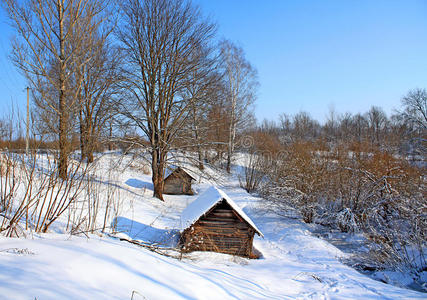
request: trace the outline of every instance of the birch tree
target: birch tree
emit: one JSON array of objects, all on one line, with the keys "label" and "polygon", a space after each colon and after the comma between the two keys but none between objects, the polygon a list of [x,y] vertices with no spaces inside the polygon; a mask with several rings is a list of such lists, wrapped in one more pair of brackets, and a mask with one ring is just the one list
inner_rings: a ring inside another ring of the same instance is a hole
[{"label": "birch tree", "polygon": [[[215,64],[212,62],[208,62],[207,68],[200,72],[197,71],[192,74],[191,81],[187,87],[185,92],[189,98],[194,99],[191,102],[188,121],[180,134],[179,139],[186,148],[195,150],[198,156],[193,160],[200,170],[204,170],[203,155],[202,151],[213,144],[219,141],[209,141],[208,136],[208,132],[212,125],[208,119],[208,114],[212,106],[217,103],[219,95],[221,81],[220,74],[214,71]],[[209,74],[205,74],[207,71]]]},{"label": "birch tree", "polygon": [[226,170],[230,174],[232,157],[235,151],[236,139],[236,134],[237,130],[244,126],[250,112],[256,96],[255,92],[258,85],[256,71],[246,59],[244,55],[243,49],[228,41],[223,41],[220,46],[221,55],[221,59],[223,63],[224,81],[224,95],[226,102],[229,122],[228,127],[227,158]]}]

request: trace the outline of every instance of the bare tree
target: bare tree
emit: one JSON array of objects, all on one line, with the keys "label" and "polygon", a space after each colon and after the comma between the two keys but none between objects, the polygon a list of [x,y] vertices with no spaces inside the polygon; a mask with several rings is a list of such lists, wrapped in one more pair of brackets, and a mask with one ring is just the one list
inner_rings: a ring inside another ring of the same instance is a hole
[{"label": "bare tree", "polygon": [[318,136],[319,126],[318,122],[311,117],[307,112],[302,111],[293,116],[293,123],[294,139],[296,140],[300,139],[305,140],[313,140]]},{"label": "bare tree", "polygon": [[256,89],[258,85],[256,71],[246,59],[244,55],[243,49],[235,45],[229,41],[223,41],[220,46],[221,48],[221,60],[223,61],[224,83],[224,95],[229,116],[228,133],[227,160],[226,170],[230,174],[232,156],[234,153],[236,141],[236,134],[237,130],[242,128],[247,120],[250,113],[250,109],[255,100],[256,94]]},{"label": "bare tree", "polygon": [[365,134],[367,130],[368,126],[368,122],[364,116],[361,114],[359,113],[352,117],[353,130],[352,128],[352,130],[357,142],[361,143],[364,138],[365,138]]},{"label": "bare tree", "polygon": [[380,107],[372,106],[368,113],[367,114],[367,118],[369,122],[370,132],[371,136],[371,140],[372,146],[376,140],[377,147],[378,146],[380,145],[380,139],[382,132],[383,131],[388,120],[386,115],[382,109]]},{"label": "bare tree", "polygon": [[333,105],[329,105],[329,111],[326,117],[326,121],[324,126],[323,126],[326,136],[326,138],[330,141],[336,142],[337,138],[338,128],[338,119],[339,117]]},{"label": "bare tree", "polygon": [[208,114],[212,105],[216,103],[217,101],[219,89],[218,84],[220,84],[220,77],[218,73],[211,71],[209,76],[204,76],[201,74],[196,72],[193,77],[194,81],[187,88],[188,97],[195,99],[191,101],[190,118],[186,129],[182,134],[182,139],[187,147],[195,149],[197,153],[197,163],[199,170],[204,170],[203,155],[203,148],[211,145],[219,141],[209,141],[208,136],[209,128],[212,127],[212,122],[209,122],[208,118]]},{"label": "bare tree", "polygon": [[413,125],[416,129],[423,130],[427,130],[427,91],[424,89],[415,89],[410,91],[409,91],[407,95],[402,98],[402,103],[404,107],[404,111],[403,114],[405,119]]},{"label": "bare tree", "polygon": [[0,140],[2,140],[6,139],[8,130],[7,129],[8,126],[7,125],[5,121],[1,119],[0,120]]},{"label": "bare tree", "polygon": [[188,98],[183,91],[188,84],[192,73],[205,65],[205,58],[209,53],[209,44],[214,33],[216,27],[202,18],[199,10],[189,2],[181,0],[170,1],[164,0],[149,0],[143,1],[133,0],[123,5],[123,26],[118,34],[127,58],[128,101],[123,101],[121,107],[122,114],[131,121],[132,125],[144,133],[149,143],[152,167],[152,178],[154,189],[154,196],[163,200],[163,194],[164,172],[168,153],[178,131],[182,126],[188,116],[192,103],[198,100],[192,97]]},{"label": "bare tree", "polygon": [[228,144],[228,130],[229,118],[226,107],[224,99],[219,95],[218,101],[214,103],[209,107],[209,111],[207,113],[207,125],[206,123],[207,131],[207,139],[210,143],[211,147],[216,153],[216,157],[212,158],[207,158],[212,162],[217,160],[221,160]]},{"label": "bare tree", "polygon": [[5,8],[18,34],[18,38],[13,43],[13,61],[23,71],[31,85],[33,90],[39,94],[39,98],[45,107],[53,112],[58,123],[57,135],[59,143],[59,176],[64,179],[67,177],[68,159],[70,148],[69,136],[70,132],[70,114],[79,90],[73,89],[72,78],[76,69],[80,67],[75,59],[86,44],[76,42],[78,35],[76,29],[88,34],[94,30],[90,22],[83,22],[83,18],[95,18],[102,10],[104,6],[101,1],[93,0],[29,0],[25,1],[5,0]]},{"label": "bare tree", "polygon": [[[110,34],[114,27],[114,23],[104,22],[91,18],[85,18],[84,22],[89,22],[90,24],[79,24],[76,33],[77,47],[81,42],[86,46],[78,47],[76,59],[79,63],[75,73],[75,82],[81,86],[75,87],[79,92],[77,95],[77,100],[80,135],[80,142],[81,154],[82,160],[86,158],[89,163],[93,162],[93,153],[97,145],[101,132],[107,121],[111,118],[113,102],[112,98],[117,91],[117,84],[121,79],[118,71],[121,58],[117,49],[113,47],[109,38]],[[95,29],[91,32],[81,32],[80,27],[92,26]],[[110,16],[110,12],[104,14],[106,22]],[[89,14],[92,12],[85,12]]]}]

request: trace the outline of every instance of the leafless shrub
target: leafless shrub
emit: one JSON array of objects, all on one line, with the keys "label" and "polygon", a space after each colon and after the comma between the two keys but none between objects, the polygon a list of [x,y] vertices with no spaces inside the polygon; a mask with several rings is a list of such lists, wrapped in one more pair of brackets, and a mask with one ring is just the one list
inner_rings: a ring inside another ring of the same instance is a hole
[{"label": "leafless shrub", "polygon": [[0,232],[5,232],[6,236],[11,236],[17,233],[15,228],[24,221],[26,229],[30,228],[37,232],[46,232],[49,228],[77,199],[85,185],[84,177],[87,171],[87,167],[83,166],[79,163],[71,163],[69,167],[69,177],[65,179],[60,179],[58,175],[58,163],[54,160],[50,160],[48,156],[44,156],[42,160],[38,155],[28,156],[9,153],[3,156],[8,162],[6,165],[5,176],[0,176],[1,205],[2,209],[3,220],[0,225]]},{"label": "leafless shrub", "polygon": [[271,157],[269,157],[268,152],[264,153],[256,151],[252,151],[252,152],[248,154],[245,158],[244,171],[243,178],[239,174],[239,180],[240,186],[250,193],[257,190],[262,181],[265,176],[266,172],[271,163]]},{"label": "leafless shrub", "polygon": [[30,216],[36,232],[46,232],[51,224],[57,220],[68,208],[71,204],[77,200],[83,189],[86,183],[85,179],[85,175],[88,169],[80,163],[71,163],[68,170],[69,176],[65,179],[60,179],[57,175],[57,163],[49,163],[47,171],[39,175],[41,180],[37,180],[42,184],[36,186],[37,195],[34,207]]},{"label": "leafless shrub", "polygon": [[115,174],[111,165],[108,170],[107,176],[103,176],[97,168],[97,164],[92,164],[90,172],[86,174],[84,179],[86,183],[78,200],[73,202],[69,207],[68,212],[68,219],[67,230],[72,234],[83,234],[104,232],[109,226],[110,220],[116,218],[122,211],[123,200],[121,199],[120,192],[117,186],[114,182],[114,178]]},{"label": "leafless shrub", "polygon": [[135,161],[131,162],[129,166],[131,170],[132,169],[142,173],[143,174],[147,175],[151,174],[151,168],[148,163],[144,161],[140,162],[133,162]]},{"label": "leafless shrub", "polygon": [[[109,219],[117,220],[117,218],[122,208],[123,202],[120,191],[118,190],[117,186],[112,184],[108,184],[106,190],[104,194],[106,197],[105,202],[105,206],[103,222],[102,231],[105,231]],[[108,177],[108,181],[111,182],[113,176],[110,168]],[[112,229],[113,231],[117,228],[117,223],[113,223]]]}]

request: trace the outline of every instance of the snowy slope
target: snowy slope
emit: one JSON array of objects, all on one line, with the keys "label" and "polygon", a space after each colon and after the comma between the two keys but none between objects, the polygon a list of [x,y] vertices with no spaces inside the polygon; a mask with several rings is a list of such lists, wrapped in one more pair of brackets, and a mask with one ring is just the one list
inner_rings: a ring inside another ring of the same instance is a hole
[{"label": "snowy slope", "polygon": [[[354,299],[425,299],[426,295],[375,281],[342,264],[339,259],[344,254],[332,245],[311,235],[306,225],[297,220],[280,218],[261,209],[259,202],[263,200],[252,196],[239,188],[236,178],[224,178],[226,185],[222,187],[229,197],[234,200],[253,221],[264,234],[264,238],[256,236],[253,244],[263,255],[262,259],[250,260],[222,254],[198,252],[180,260],[160,255],[135,245],[109,237],[92,235],[88,238],[50,232],[42,235],[31,235],[26,239],[0,238],[0,299],[100,299],[130,299],[133,293],[133,299]],[[102,182],[116,185],[121,192],[123,207],[117,220],[117,235],[143,241],[158,242],[173,245],[180,223],[180,213],[198,196],[166,196],[164,202],[151,198],[152,188],[149,175],[143,175],[131,168],[122,169],[115,167],[114,182],[103,178]],[[103,157],[100,166],[107,168],[116,157],[112,155]],[[199,194],[209,188],[210,182],[202,182],[194,187]],[[62,232],[63,223],[59,222],[51,231]],[[107,173],[101,169],[100,176]]]}]

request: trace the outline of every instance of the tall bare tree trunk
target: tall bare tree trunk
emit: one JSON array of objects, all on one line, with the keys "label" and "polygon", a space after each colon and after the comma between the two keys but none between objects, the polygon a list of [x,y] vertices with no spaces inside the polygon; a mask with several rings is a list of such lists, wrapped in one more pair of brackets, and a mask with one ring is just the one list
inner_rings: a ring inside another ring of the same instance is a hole
[{"label": "tall bare tree trunk", "polygon": [[153,192],[153,196],[163,201],[164,201],[163,196],[163,190],[164,182],[163,178],[164,168],[164,160],[162,161],[161,155],[159,150],[154,148],[152,156],[152,172]]},{"label": "tall bare tree trunk", "polygon": [[86,134],[87,134],[86,139],[87,144],[86,147],[86,153],[87,161],[88,163],[92,163],[94,161],[95,139],[96,136],[94,132],[94,128],[92,122],[88,120],[88,122],[86,122],[86,129],[87,127]]},{"label": "tall bare tree trunk", "polygon": [[60,65],[59,84],[60,88],[59,99],[59,166],[58,164],[59,172],[59,177],[63,179],[67,179],[68,160],[68,156],[69,152],[67,132],[68,118],[68,109],[70,109],[66,107],[66,94],[65,79],[66,65],[64,61],[65,54],[64,35],[64,26],[63,5],[63,1],[58,1],[58,7],[59,33],[60,55]]},{"label": "tall bare tree trunk", "polygon": [[195,107],[193,107],[193,119],[194,129],[195,141],[197,146],[198,160],[198,166],[199,170],[203,170],[204,168],[203,162],[202,159],[202,151],[200,143],[201,143],[199,132],[199,128],[197,122],[197,118],[196,116],[197,112]]},{"label": "tall bare tree trunk", "polygon": [[[85,131],[86,131],[83,119],[83,112],[81,106],[79,109],[79,120],[80,138],[80,145],[81,157],[81,161],[83,161],[86,157],[86,152],[85,135]],[[81,101],[79,98],[79,103],[81,103]]]},{"label": "tall bare tree trunk", "polygon": [[108,146],[108,150],[111,151],[113,147],[112,146],[112,124],[113,123],[109,122],[109,137]]},{"label": "tall bare tree trunk", "polygon": [[228,141],[227,150],[227,162],[226,169],[229,174],[231,171],[231,162],[235,147],[236,131],[238,128],[242,128],[249,118],[250,108],[255,98],[255,88],[257,87],[258,83],[256,79],[256,72],[244,57],[243,50],[228,41],[221,42],[221,55],[224,62],[224,71],[225,95],[226,101],[230,105],[226,107],[230,110],[229,113]]},{"label": "tall bare tree trunk", "polygon": [[235,117],[236,101],[234,96],[231,96],[234,98],[232,99],[231,112],[230,120],[229,137],[227,151],[227,164],[226,169],[227,173],[231,173],[231,159],[232,155],[234,152],[234,148],[236,131],[235,122]]}]

